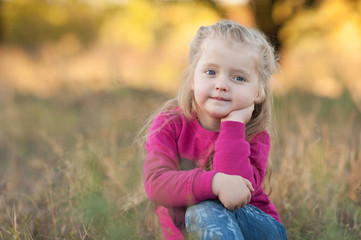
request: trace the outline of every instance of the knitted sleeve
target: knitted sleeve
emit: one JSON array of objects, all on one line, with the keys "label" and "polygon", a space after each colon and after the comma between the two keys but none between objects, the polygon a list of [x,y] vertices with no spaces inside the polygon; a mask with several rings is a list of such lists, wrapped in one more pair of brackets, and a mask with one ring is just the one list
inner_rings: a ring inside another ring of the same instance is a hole
[{"label": "knitted sleeve", "polygon": [[221,123],[221,128],[219,136],[215,144],[215,153],[213,161],[213,169],[218,172],[221,172],[232,175],[239,175],[249,180],[252,184],[255,190],[262,186],[262,184],[265,174],[270,146],[270,137],[266,130],[259,133],[248,143],[245,139],[245,126],[243,123],[232,121],[226,121]]},{"label": "knitted sleeve", "polygon": [[145,147],[147,152],[144,167],[144,186],[150,200],[159,205],[171,208],[188,206],[204,200],[216,198],[211,189],[212,179],[216,171],[205,172],[198,168],[185,171],[180,169],[179,163],[177,141],[177,132],[181,131],[178,126],[171,121],[166,116],[159,115],[152,124],[149,133],[148,140]]}]

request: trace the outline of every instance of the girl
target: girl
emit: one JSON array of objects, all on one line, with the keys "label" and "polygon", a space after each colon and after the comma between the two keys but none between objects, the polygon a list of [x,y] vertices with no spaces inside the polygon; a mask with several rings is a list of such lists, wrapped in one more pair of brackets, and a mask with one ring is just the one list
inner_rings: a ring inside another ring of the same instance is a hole
[{"label": "girl", "polygon": [[163,231],[164,239],[185,239],[188,232],[197,239],[275,239],[280,240],[288,238],[274,206],[261,187],[265,175],[270,144],[270,137],[266,129],[270,121],[271,101],[269,82],[271,76],[276,69],[277,62],[273,49],[263,34],[256,30],[247,28],[230,21],[221,21],[214,25],[200,27],[191,45],[189,59],[190,65],[187,70],[177,98],[168,101],[152,121],[145,148],[147,152],[144,168],[144,183],[146,192],[153,203]]}]

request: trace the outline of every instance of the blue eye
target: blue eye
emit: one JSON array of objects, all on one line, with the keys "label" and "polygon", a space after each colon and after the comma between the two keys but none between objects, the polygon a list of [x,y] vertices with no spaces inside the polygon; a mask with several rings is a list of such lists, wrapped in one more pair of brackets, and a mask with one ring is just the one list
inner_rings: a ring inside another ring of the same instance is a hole
[{"label": "blue eye", "polygon": [[236,76],[235,75],[234,80],[241,82],[245,81],[245,78],[241,76]]},{"label": "blue eye", "polygon": [[216,74],[215,71],[211,70],[207,70],[205,73],[208,75],[215,75]]}]

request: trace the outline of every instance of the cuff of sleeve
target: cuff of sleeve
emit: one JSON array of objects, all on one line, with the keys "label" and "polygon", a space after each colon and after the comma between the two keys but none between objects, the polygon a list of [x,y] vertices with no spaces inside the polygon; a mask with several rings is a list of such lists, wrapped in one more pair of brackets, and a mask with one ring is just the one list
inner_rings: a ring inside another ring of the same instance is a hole
[{"label": "cuff of sleeve", "polygon": [[221,123],[220,129],[220,133],[221,133],[223,138],[231,139],[235,138],[239,139],[241,136],[241,138],[245,138],[245,124],[241,122],[233,121],[225,121]]},{"label": "cuff of sleeve", "polygon": [[197,203],[198,203],[205,200],[211,199],[215,199],[218,197],[213,193],[212,188],[212,182],[213,178],[216,173],[216,171],[205,171],[207,172],[200,171],[195,175],[193,185],[193,195],[196,202]]}]

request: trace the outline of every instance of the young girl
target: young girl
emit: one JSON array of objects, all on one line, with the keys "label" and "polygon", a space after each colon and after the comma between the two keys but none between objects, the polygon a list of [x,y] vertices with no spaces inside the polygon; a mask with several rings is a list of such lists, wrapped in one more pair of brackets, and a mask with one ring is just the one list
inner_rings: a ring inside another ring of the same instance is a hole
[{"label": "young girl", "polygon": [[254,29],[249,29],[230,21],[221,21],[214,25],[200,27],[191,45],[189,58],[190,64],[177,97],[167,102],[158,115],[153,119],[148,135],[146,146],[147,153],[144,168],[144,183],[146,192],[153,203],[163,231],[164,239],[185,239],[188,231],[195,239],[260,239],[287,239],[287,235],[274,206],[262,188],[262,183],[265,176],[268,154],[270,147],[270,137],[266,129],[270,121],[271,109],[271,98],[269,80],[276,68],[277,63],[273,49],[263,34]]}]

